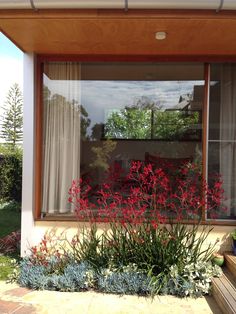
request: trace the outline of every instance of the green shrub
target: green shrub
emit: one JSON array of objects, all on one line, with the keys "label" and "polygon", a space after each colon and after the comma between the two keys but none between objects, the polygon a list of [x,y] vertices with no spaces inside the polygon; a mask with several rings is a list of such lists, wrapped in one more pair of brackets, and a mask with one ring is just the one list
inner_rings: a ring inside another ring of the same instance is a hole
[{"label": "green shrub", "polygon": [[6,236],[15,231],[20,229],[21,225],[21,215],[20,210],[21,206],[20,204],[13,201],[11,202],[0,203],[0,239]]},{"label": "green shrub", "polygon": [[20,203],[13,200],[14,201],[6,201],[8,202],[4,201],[0,202],[0,210],[9,211],[16,212],[20,212],[21,208],[21,204]]},{"label": "green shrub", "polygon": [[5,201],[14,200],[17,202],[21,202],[22,180],[22,149],[17,147],[14,148],[10,145],[5,144],[0,146],[0,183],[1,181],[0,190],[0,199]]}]

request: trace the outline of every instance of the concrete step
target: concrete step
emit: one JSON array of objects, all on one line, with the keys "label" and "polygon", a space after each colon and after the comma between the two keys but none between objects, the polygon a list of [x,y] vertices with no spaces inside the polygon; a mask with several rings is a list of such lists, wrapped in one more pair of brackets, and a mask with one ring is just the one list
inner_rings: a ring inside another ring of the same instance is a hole
[{"label": "concrete step", "polygon": [[213,278],[212,283],[212,294],[220,308],[224,314],[236,314],[236,282],[233,278],[231,272],[226,268],[222,271],[224,271],[223,275],[219,278]]}]

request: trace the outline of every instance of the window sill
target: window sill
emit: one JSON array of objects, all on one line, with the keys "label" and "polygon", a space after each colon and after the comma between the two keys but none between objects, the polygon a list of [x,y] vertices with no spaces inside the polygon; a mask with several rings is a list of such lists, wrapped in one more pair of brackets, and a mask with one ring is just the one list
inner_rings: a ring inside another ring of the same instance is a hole
[{"label": "window sill", "polygon": [[59,215],[55,214],[56,215],[49,215],[41,217],[37,217],[33,220],[38,221],[79,221],[77,217],[75,215],[69,214],[68,215],[64,214]]},{"label": "window sill", "polygon": [[[40,218],[35,218],[35,221],[55,221],[55,222],[59,221],[63,222],[70,221],[75,222],[73,221],[82,222],[88,222],[88,220],[79,220],[76,216],[70,215],[49,215],[51,216],[47,216]],[[236,220],[231,220],[233,221],[227,220],[208,220],[200,222],[200,225],[204,225],[215,226],[213,225],[222,226],[236,226]],[[199,222],[195,221],[189,221],[184,221],[181,223],[186,224],[196,224]]]}]

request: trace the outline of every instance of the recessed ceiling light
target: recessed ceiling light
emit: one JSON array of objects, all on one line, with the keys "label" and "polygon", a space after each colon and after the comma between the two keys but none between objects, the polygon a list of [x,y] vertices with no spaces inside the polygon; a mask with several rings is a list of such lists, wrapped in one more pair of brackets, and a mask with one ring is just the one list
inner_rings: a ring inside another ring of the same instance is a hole
[{"label": "recessed ceiling light", "polygon": [[155,37],[157,40],[162,40],[166,39],[167,33],[163,31],[158,31],[160,32],[156,32]]}]

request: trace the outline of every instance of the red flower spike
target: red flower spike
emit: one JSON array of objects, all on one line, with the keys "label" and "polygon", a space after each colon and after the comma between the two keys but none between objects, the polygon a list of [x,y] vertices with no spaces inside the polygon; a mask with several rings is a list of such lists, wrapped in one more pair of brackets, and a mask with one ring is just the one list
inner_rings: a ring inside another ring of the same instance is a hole
[{"label": "red flower spike", "polygon": [[[113,168],[110,168],[106,177],[107,182],[102,183],[101,189],[95,189],[89,184],[89,180],[74,180],[69,191],[69,202],[73,204],[78,218],[88,220],[92,223],[99,222],[116,222],[124,226],[128,223],[136,224],[149,223],[155,228],[161,223],[166,223],[168,218],[176,218],[178,221],[200,215],[200,211],[203,206],[210,212],[215,213],[223,200],[223,194],[222,183],[218,178],[214,182],[213,189],[210,189],[204,181],[197,165],[188,163],[178,168],[168,162],[168,169],[163,165],[155,168],[152,164],[143,164],[138,161],[132,163],[126,179],[119,185],[121,173],[123,172],[119,165],[115,164]],[[117,190],[113,187],[119,186]]]}]

